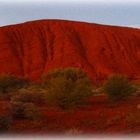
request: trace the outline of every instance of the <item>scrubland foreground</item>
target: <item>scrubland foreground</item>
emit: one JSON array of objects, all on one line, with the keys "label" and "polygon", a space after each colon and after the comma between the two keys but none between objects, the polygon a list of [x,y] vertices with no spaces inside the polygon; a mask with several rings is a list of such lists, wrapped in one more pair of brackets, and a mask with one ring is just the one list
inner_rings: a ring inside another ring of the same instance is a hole
[{"label": "scrubland foreground", "polygon": [[88,77],[82,70],[75,68],[62,68],[58,69],[55,69],[47,73],[42,75],[42,81],[38,83],[29,80],[29,79],[9,74],[1,74],[0,77],[0,130],[1,134],[17,134],[46,135],[69,136],[92,135],[136,135],[140,134],[140,94],[139,90],[140,88],[140,84],[129,80],[129,77],[120,74],[116,74],[109,76],[107,80],[99,86],[93,84]]}]

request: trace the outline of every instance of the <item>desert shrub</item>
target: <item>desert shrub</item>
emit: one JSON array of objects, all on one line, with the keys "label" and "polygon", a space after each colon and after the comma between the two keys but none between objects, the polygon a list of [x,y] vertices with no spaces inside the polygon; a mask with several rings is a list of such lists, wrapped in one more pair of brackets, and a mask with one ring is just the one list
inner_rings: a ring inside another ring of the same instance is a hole
[{"label": "desert shrub", "polygon": [[133,86],[136,90],[139,90],[140,88],[140,83],[134,83]]},{"label": "desert shrub", "polygon": [[11,118],[10,114],[1,114],[0,117],[0,133],[3,132],[7,131],[10,127],[12,124],[12,116]]},{"label": "desert shrub", "polygon": [[24,87],[27,85],[28,85],[28,80],[23,78],[20,78],[14,75],[6,74],[1,74],[0,77],[0,92],[5,93],[6,93],[14,89]]},{"label": "desert shrub", "polygon": [[64,77],[69,80],[74,81],[78,80],[76,79],[80,79],[84,78],[88,79],[87,75],[81,70],[77,68],[57,68],[59,69],[55,69],[51,71],[50,70],[47,74],[43,74],[42,78],[43,82],[44,85],[49,87],[50,83],[50,81],[56,78],[60,77]]},{"label": "desert shrub", "polygon": [[140,96],[140,83],[133,83],[133,85],[132,85],[135,90],[135,91],[134,95],[139,96]]},{"label": "desert shrub", "polygon": [[23,102],[11,102],[10,106],[11,108],[11,113],[14,118],[17,118],[20,119],[18,118],[23,119],[24,117],[24,113],[23,115],[24,110],[24,106]]},{"label": "desert shrub", "polygon": [[16,84],[16,88],[17,90],[23,88],[27,88],[31,85],[31,81],[27,78],[22,77],[18,77],[17,83]]},{"label": "desert shrub", "polygon": [[39,109],[35,104],[31,103],[25,103],[23,107],[24,107],[24,109],[23,113],[25,118],[28,119],[33,120],[39,118],[40,114],[40,110]]},{"label": "desert shrub", "polygon": [[87,76],[84,72],[78,69],[74,68],[67,68],[63,69],[56,69],[43,76],[43,82],[47,89],[46,100],[51,103],[56,105],[64,109],[66,108],[73,107],[82,103],[83,104],[85,98],[86,98],[92,95],[92,87],[90,81]]},{"label": "desert shrub", "polygon": [[37,106],[33,103],[16,102],[11,102],[11,113],[14,118],[19,119],[32,119],[30,120],[35,119],[37,119],[39,117],[40,113],[40,112]]},{"label": "desert shrub", "polygon": [[135,90],[131,84],[127,76],[117,74],[115,75],[111,75],[105,83],[104,86],[104,91],[108,94],[111,99],[115,100],[119,101],[117,100],[123,99],[132,94]]},{"label": "desert shrub", "polygon": [[18,90],[17,93],[13,94],[12,98],[11,96],[11,101],[20,102],[29,102],[38,103],[43,102],[43,99],[44,95],[41,90],[38,90],[29,88],[25,89],[26,88],[22,88]]}]

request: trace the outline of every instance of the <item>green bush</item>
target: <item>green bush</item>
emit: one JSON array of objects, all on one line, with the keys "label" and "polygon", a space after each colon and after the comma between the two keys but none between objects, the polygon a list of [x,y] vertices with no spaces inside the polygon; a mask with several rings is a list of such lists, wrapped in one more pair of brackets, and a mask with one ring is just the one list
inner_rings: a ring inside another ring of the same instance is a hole
[{"label": "green bush", "polygon": [[35,104],[31,103],[27,103],[25,104],[24,105],[24,112],[23,113],[25,118],[30,120],[34,120],[39,118],[40,114],[40,110],[39,109]]},{"label": "green bush", "polygon": [[56,105],[64,109],[66,108],[73,107],[80,104],[83,104],[85,98],[90,97],[92,94],[92,87],[90,81],[87,76],[84,72],[78,69],[74,68],[66,68],[62,69],[56,69],[43,76],[43,79],[44,87],[48,88],[47,89],[46,100],[51,103]]},{"label": "green bush", "polygon": [[105,83],[104,86],[104,91],[108,94],[111,99],[115,100],[119,101],[117,100],[123,99],[132,94],[135,90],[131,84],[127,76],[123,75],[115,74],[117,75],[111,75]]},{"label": "green bush", "polygon": [[1,114],[0,117],[0,133],[3,132],[7,131],[10,127],[12,124],[12,117],[8,114]]},{"label": "green bush", "polygon": [[12,98],[11,96],[11,101],[22,102],[28,102],[39,103],[43,101],[43,94],[40,92],[42,91],[30,89],[21,88],[23,89],[19,89],[16,94],[13,94]]},{"label": "green bush", "polygon": [[27,79],[17,77],[17,76],[9,74],[1,74],[0,77],[0,92],[5,93],[12,91],[11,90],[27,86],[29,82]]},{"label": "green bush", "polygon": [[41,90],[31,87],[27,87],[29,88],[22,88],[18,90],[17,91],[17,92],[12,95],[10,103],[11,103],[11,112],[14,118],[25,119],[35,119],[39,117],[40,112],[37,106],[36,105],[36,104],[41,103],[42,103],[44,98],[43,99],[44,95]]},{"label": "green bush", "polygon": [[11,102],[11,113],[14,118],[19,119],[32,119],[30,120],[34,119],[37,119],[39,116],[40,112],[37,106],[33,103],[16,102]]},{"label": "green bush", "polygon": [[11,109],[11,113],[13,117],[14,118],[23,119],[24,117],[24,112],[23,114],[24,110],[24,106],[23,102],[13,102],[11,101],[10,105]]},{"label": "green bush", "polygon": [[11,126],[13,122],[13,121],[10,111],[10,106],[9,102],[8,102],[4,100],[3,99],[0,103],[0,133],[7,132],[8,132],[8,131]]}]

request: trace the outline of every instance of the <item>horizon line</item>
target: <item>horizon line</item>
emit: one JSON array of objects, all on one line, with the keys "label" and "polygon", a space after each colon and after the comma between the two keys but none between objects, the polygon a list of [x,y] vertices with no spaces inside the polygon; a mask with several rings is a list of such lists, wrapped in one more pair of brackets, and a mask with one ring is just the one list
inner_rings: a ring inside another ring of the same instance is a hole
[{"label": "horizon line", "polygon": [[109,26],[124,27],[140,29],[140,25],[137,24],[133,25],[124,25],[110,24],[95,22],[88,21],[82,20],[76,20],[70,19],[56,18],[49,18],[43,19],[44,18],[40,19],[28,20],[21,22],[10,24],[0,25],[0,28],[10,26],[14,26],[27,23],[32,22],[43,21],[47,20],[46,21],[48,20],[49,21],[53,20],[52,21],[56,20],[59,21],[63,21],[76,22],[87,23],[91,24],[95,24]]}]

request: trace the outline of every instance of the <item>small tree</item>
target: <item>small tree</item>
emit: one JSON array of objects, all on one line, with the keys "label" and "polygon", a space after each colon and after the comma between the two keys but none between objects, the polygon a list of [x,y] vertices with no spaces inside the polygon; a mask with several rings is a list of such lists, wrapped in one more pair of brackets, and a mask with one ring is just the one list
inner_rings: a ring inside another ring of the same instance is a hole
[{"label": "small tree", "polygon": [[47,101],[59,106],[60,107],[64,109],[67,108],[72,107],[79,104],[83,103],[85,98],[86,98],[92,95],[92,87],[90,81],[87,76],[84,72],[78,69],[74,68],[67,68],[63,69],[56,69],[52,71],[51,71],[46,75],[43,76],[44,86],[47,88],[48,92],[46,95],[46,97]]},{"label": "small tree", "polygon": [[108,79],[104,85],[104,91],[108,94],[111,99],[115,100],[119,101],[118,100],[126,98],[128,96],[135,91],[131,84],[130,83],[127,76],[123,75],[115,74],[117,75],[111,75]]}]

